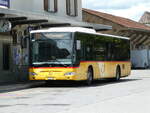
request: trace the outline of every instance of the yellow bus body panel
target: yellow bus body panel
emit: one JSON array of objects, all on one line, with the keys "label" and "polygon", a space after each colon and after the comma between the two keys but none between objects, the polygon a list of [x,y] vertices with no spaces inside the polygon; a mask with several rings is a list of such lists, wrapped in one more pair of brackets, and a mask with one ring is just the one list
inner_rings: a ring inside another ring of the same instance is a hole
[{"label": "yellow bus body panel", "polygon": [[[44,67],[34,68],[30,68],[29,71],[29,79],[32,80],[72,80],[76,81],[85,80],[87,79],[87,75],[88,67],[91,66],[93,67],[93,71],[94,79],[109,78],[114,78],[116,75],[116,70],[117,66],[120,66],[121,70],[121,77],[124,77],[130,75],[131,71],[131,63],[129,62],[116,62],[118,61],[113,62],[109,61],[105,62],[88,61],[84,61],[82,62],[81,62],[79,67],[53,67],[55,68],[51,67],[42,68]],[[64,75],[67,73],[75,73],[72,75]]]}]

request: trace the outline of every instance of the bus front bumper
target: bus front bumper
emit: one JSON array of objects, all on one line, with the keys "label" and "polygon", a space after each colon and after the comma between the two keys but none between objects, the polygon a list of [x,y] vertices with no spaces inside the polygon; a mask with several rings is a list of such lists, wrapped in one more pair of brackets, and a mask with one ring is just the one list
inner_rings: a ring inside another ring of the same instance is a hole
[{"label": "bus front bumper", "polygon": [[70,76],[56,76],[58,75],[52,76],[44,76],[40,75],[42,76],[38,75],[36,76],[30,76],[30,78],[28,79],[33,80],[77,80],[76,77],[76,75]]},{"label": "bus front bumper", "polygon": [[29,80],[77,80],[77,77],[75,69],[66,68],[58,69],[33,69],[33,68],[29,70]]}]

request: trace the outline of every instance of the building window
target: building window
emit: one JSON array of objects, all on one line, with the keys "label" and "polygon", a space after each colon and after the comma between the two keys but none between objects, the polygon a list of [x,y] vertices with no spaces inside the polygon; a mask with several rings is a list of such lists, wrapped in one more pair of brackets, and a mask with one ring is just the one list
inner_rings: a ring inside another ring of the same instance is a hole
[{"label": "building window", "polygon": [[3,44],[3,70],[9,70],[10,66],[10,45],[8,44]]},{"label": "building window", "polygon": [[78,7],[77,3],[78,5],[77,0],[66,0],[66,9],[67,15],[72,16],[77,16],[78,14]]},{"label": "building window", "polygon": [[50,12],[54,12],[52,13],[57,12],[57,0],[44,0],[44,10]]}]

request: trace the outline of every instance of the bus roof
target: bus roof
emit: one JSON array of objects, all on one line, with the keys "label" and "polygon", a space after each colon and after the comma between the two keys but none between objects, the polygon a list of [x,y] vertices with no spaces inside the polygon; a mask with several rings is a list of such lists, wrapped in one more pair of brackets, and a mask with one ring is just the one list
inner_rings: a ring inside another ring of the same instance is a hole
[{"label": "bus roof", "polygon": [[93,29],[86,28],[80,27],[55,27],[51,28],[43,30],[34,30],[29,33],[33,33],[46,32],[80,32],[91,33],[95,33],[97,32]]},{"label": "bus roof", "polygon": [[87,33],[97,35],[106,36],[118,38],[130,40],[129,38],[120,36],[105,34],[99,33],[95,33],[97,32],[93,29],[80,27],[54,27],[52,28],[40,30],[33,30],[29,33],[37,33],[52,32],[76,32]]}]

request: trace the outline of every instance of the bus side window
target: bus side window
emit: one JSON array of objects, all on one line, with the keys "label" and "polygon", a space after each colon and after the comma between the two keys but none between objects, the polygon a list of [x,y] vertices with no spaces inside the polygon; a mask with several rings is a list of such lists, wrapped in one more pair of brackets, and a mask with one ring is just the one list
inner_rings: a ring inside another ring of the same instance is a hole
[{"label": "bus side window", "polygon": [[86,60],[88,60],[92,61],[93,59],[93,49],[92,45],[87,45],[86,48]]},{"label": "bus side window", "polygon": [[76,44],[76,49],[77,60],[83,61],[87,60],[91,61],[94,60],[95,56],[94,51],[94,41],[92,35],[88,34],[86,34],[76,33],[76,41],[77,39],[76,43],[80,41],[80,45],[80,50],[78,50],[79,47],[77,47],[78,44]]},{"label": "bus side window", "polygon": [[101,38],[97,38],[97,40],[95,40],[94,48],[95,47],[94,49],[95,57],[97,61],[104,61],[106,58],[105,59],[106,55],[106,44],[104,40],[103,41],[103,37],[99,37]]},{"label": "bus side window", "polygon": [[91,61],[95,60],[95,56],[94,45],[94,40],[92,40],[96,37],[95,36],[88,34],[86,34],[85,47],[85,59]]},{"label": "bus side window", "polygon": [[115,39],[114,42],[114,53],[115,59],[113,59],[117,61],[121,61],[125,60],[124,57],[126,54],[124,54],[124,48],[123,50],[124,46],[123,48],[124,44],[123,41],[120,39]]},{"label": "bus side window", "polygon": [[83,39],[84,39],[84,35],[80,34],[81,33],[76,33],[75,38],[76,41],[75,42],[76,58],[76,59],[78,63],[82,60],[84,60],[84,58],[85,54],[84,56],[85,52],[84,53],[85,49],[85,45]]},{"label": "bus side window", "polygon": [[116,55],[115,50],[116,52],[115,48],[115,44],[113,42],[111,45],[111,58],[110,59],[111,61],[116,60],[115,57],[115,53]]},{"label": "bus side window", "polygon": [[113,51],[112,47],[112,43],[111,42],[107,42],[106,45],[106,60],[111,61],[113,57],[112,52]]}]

